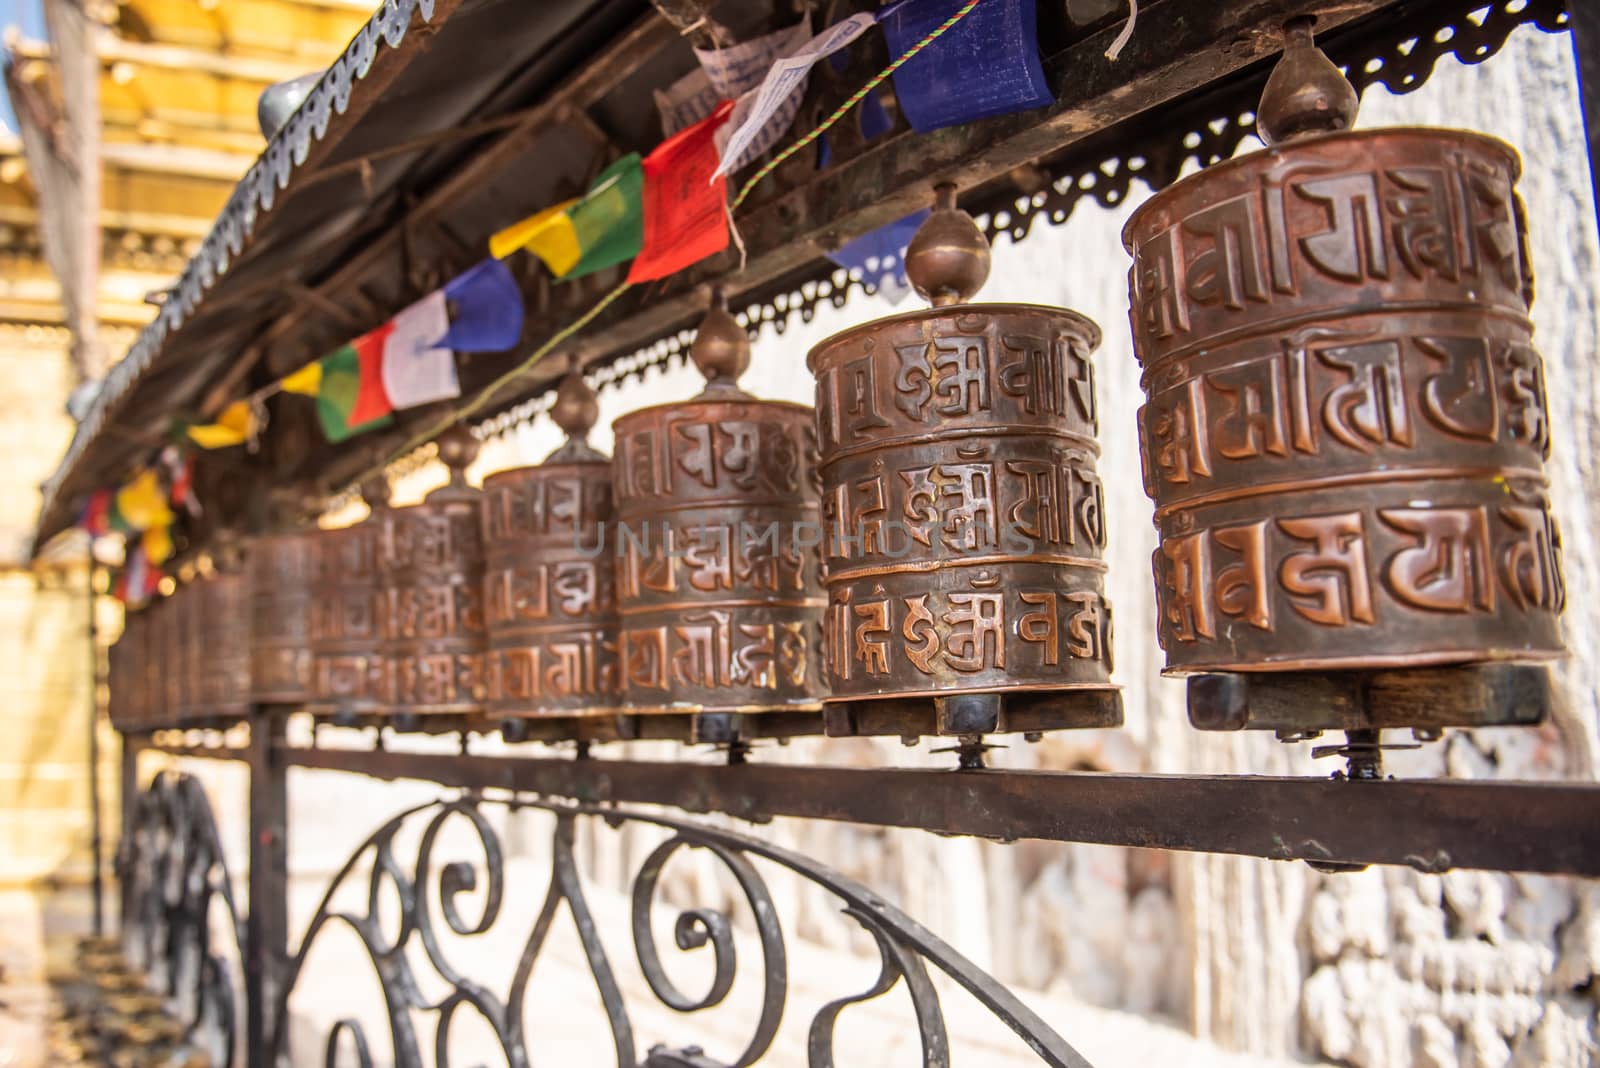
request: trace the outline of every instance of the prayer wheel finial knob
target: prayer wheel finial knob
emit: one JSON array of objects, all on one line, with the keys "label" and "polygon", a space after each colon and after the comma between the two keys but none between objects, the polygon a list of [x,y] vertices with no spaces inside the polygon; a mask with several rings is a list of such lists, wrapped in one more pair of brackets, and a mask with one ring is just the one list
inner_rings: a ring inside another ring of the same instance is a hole
[{"label": "prayer wheel finial knob", "polygon": [[451,485],[461,485],[465,483],[465,470],[474,460],[478,454],[480,446],[467,427],[458,423],[439,436],[436,440],[438,458],[451,469]]},{"label": "prayer wheel finial knob", "polygon": [[1348,130],[1353,126],[1360,101],[1353,87],[1338,68],[1314,43],[1311,18],[1296,18],[1284,24],[1285,46],[1282,56],[1270,74],[1257,110],[1257,128],[1265,143],[1272,145],[1303,137]]},{"label": "prayer wheel finial knob", "polygon": [[573,371],[566,376],[559,385],[550,412],[552,421],[572,439],[583,440],[598,420],[598,399],[579,372]]},{"label": "prayer wheel finial knob", "polygon": [[371,510],[377,510],[388,506],[391,496],[391,487],[387,476],[381,474],[370,477],[362,481],[358,487],[360,495]]},{"label": "prayer wheel finial knob", "polygon": [[935,207],[927,220],[921,225],[908,246],[905,258],[906,276],[919,295],[938,308],[967,302],[981,289],[989,274],[991,259],[989,243],[968,214],[956,207],[954,184],[939,184],[935,190]]},{"label": "prayer wheel finial knob", "polygon": [[751,350],[748,335],[728,310],[725,293],[719,288],[714,291],[712,305],[700,324],[691,348],[691,355],[697,367],[712,385],[723,383],[734,385],[750,364]]}]

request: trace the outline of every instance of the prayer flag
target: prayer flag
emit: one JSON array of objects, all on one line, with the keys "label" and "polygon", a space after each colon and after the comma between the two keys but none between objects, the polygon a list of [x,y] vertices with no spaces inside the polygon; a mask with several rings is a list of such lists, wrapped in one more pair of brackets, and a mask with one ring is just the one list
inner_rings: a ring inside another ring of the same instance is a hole
[{"label": "prayer flag", "polygon": [[453,351],[440,345],[450,326],[443,290],[434,292],[396,314],[390,322],[382,347],[380,375],[383,393],[392,409],[404,409],[459,396],[460,390]]},{"label": "prayer flag", "polygon": [[481,262],[445,285],[443,294],[452,305],[449,328],[440,344],[457,352],[500,352],[514,347],[521,339],[524,317],[524,298],[509,269],[496,257]]},{"label": "prayer flag", "polygon": [[349,413],[349,423],[353,428],[390,414],[394,407],[384,389],[382,369],[387,339],[395,327],[392,320],[350,343],[358,358],[359,380],[354,404]]},{"label": "prayer flag", "polygon": [[92,536],[100,536],[111,532],[110,519],[113,493],[106,488],[91,493],[79,518],[79,525]]},{"label": "prayer flag", "polygon": [[669,134],[709,116],[721,100],[735,100],[735,108],[729,123],[718,132],[719,150],[728,172],[738,171],[772,148],[794,123],[807,85],[804,75],[780,101],[780,106],[762,122],[755,125],[756,134],[736,156],[722,149],[732,131],[741,128],[757,103],[758,90],[774,63],[802,48],[812,37],[809,17],[789,27],[724,49],[695,49],[701,68],[672,85],[665,95],[658,94],[665,130]]},{"label": "prayer flag", "polygon": [[[921,133],[990,117],[1049,105],[1055,101],[1041,68],[1037,35],[1037,4],[1032,0],[982,0],[957,24],[893,73],[897,101],[915,131]],[[902,55],[961,8],[965,0],[924,0],[898,5],[881,19],[891,56]]]},{"label": "prayer flag", "polygon": [[643,243],[642,199],[644,181],[641,159],[637,153],[631,153],[606,168],[588,192],[567,211],[580,249],[580,259],[562,278],[575,278],[622,263],[638,255]]},{"label": "prayer flag", "polygon": [[300,395],[315,397],[319,394],[322,383],[322,362],[318,360],[281,379],[279,385],[283,391]]},{"label": "prayer flag", "polygon": [[185,455],[174,445],[167,445],[160,454],[160,460],[168,475],[168,499],[173,506],[182,508],[191,515],[201,515],[199,503],[193,494],[194,459]]},{"label": "prayer flag", "polygon": [[139,546],[146,561],[150,564],[158,567],[173,556],[174,548],[169,525],[158,525],[151,527],[144,532],[140,540]]},{"label": "prayer flag", "polygon": [[211,424],[190,426],[187,430],[187,437],[201,447],[208,449],[218,449],[244,444],[258,432],[252,402],[246,399],[234,402],[224,409]]},{"label": "prayer flag", "polygon": [[924,209],[854,239],[827,256],[831,261],[848,270],[860,270],[862,282],[893,303],[899,303],[911,290],[905,272],[905,252],[912,238],[930,213]]},{"label": "prayer flag", "polygon": [[724,101],[709,117],[665,140],[643,162],[644,186],[643,207],[644,229],[643,245],[629,272],[628,283],[639,283],[665,277],[726,248],[729,241],[726,206],[726,178],[717,172],[719,157],[714,135],[733,110],[732,101]]},{"label": "prayer flag", "polygon": [[500,260],[525,247],[538,256],[555,277],[562,277],[577,264],[581,253],[576,232],[567,213],[579,201],[575,198],[533,214],[492,235],[489,243],[491,255]]},{"label": "prayer flag", "polygon": [[873,13],[858,13],[842,20],[779,58],[768,68],[748,105],[740,99],[740,120],[731,126],[716,171],[719,176],[734,169],[733,164],[741,160],[766,127],[785,109],[790,98],[797,93],[803,96],[811,66],[847,46],[874,24]]},{"label": "prayer flag", "polygon": [[[348,345],[320,360],[322,371],[317,401],[318,415],[325,435],[330,442],[339,443],[357,434],[385,425],[389,422],[387,398],[382,396],[382,385],[377,362],[363,360],[356,345]],[[372,402],[373,393],[382,401],[381,405]],[[370,402],[363,408],[361,403],[364,396]],[[375,408],[379,409],[376,415],[366,414]],[[369,376],[365,369],[370,364],[372,370]],[[358,415],[358,409],[366,416]]]},{"label": "prayer flag", "polygon": [[133,530],[141,531],[157,525],[169,524],[174,520],[157,473],[153,469],[145,468],[136,473],[133,479],[118,491],[115,498],[116,509],[123,521]]}]

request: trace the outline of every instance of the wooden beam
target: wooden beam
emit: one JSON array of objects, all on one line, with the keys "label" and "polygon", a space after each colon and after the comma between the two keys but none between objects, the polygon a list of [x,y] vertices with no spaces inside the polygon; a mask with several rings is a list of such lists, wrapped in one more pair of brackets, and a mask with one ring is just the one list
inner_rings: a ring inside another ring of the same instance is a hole
[{"label": "wooden beam", "polygon": [[[1314,15],[1323,34],[1393,4],[1395,0],[1264,0],[1248,3],[1194,5],[1185,0],[1159,0],[1142,6],[1136,34],[1115,63],[1103,54],[1120,27],[1110,27],[1049,56],[1044,65],[1057,102],[1046,111],[1032,111],[917,135],[908,128],[879,139],[804,184],[755,202],[738,218],[749,256],[742,271],[733,255],[721,255],[675,277],[647,300],[631,293],[567,348],[580,347],[586,363],[598,362],[693,324],[704,311],[705,290],[712,281],[725,286],[730,297],[767,288],[816,262],[827,250],[930,204],[934,185],[951,181],[964,191],[1003,177],[1017,167],[1061,151],[1124,120],[1199,91],[1281,50],[1280,26],[1289,16]],[[552,358],[494,397],[487,410],[503,407],[555,383],[559,361]],[[535,336],[541,339],[581,314],[594,301],[564,285]],[[321,478],[326,486],[339,487],[371,466],[371,456],[333,452]],[[460,405],[467,403],[495,376],[490,368],[466,368]],[[373,435],[373,446],[396,448],[419,428],[407,422]]]}]

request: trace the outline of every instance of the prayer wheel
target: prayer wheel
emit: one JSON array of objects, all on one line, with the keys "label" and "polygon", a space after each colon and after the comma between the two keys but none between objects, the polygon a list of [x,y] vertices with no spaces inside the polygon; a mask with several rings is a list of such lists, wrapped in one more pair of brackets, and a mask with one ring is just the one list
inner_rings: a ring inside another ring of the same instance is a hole
[{"label": "prayer wheel", "polygon": [[107,650],[107,715],[113,729],[124,732],[138,729],[139,709],[142,687],[141,667],[143,628],[143,614],[130,610],[125,610],[122,631],[118,638]]},{"label": "prayer wheel", "polygon": [[479,446],[464,427],[455,427],[438,439],[439,458],[450,468],[450,483],[428,495],[421,504],[390,510],[386,548],[381,565],[383,596],[381,645],[384,656],[384,711],[395,719],[396,726],[409,730],[421,725],[419,717],[478,715],[488,694],[482,676],[486,651],[483,604],[484,572],[479,491],[467,485],[464,474]]},{"label": "prayer wheel", "polygon": [[166,706],[166,692],[164,682],[167,665],[165,616],[168,608],[167,598],[152,598],[135,614],[141,621],[141,635],[138,650],[141,656],[133,685],[137,688],[138,698],[137,717],[140,729],[149,730],[162,724]]},{"label": "prayer wheel", "polygon": [[191,665],[194,660],[192,615],[193,603],[188,584],[178,581],[172,595],[164,601],[160,618],[162,627],[162,648],[165,664],[162,672],[164,701],[155,725],[163,727],[176,727],[188,724],[190,718],[193,681]]},{"label": "prayer wheel", "polygon": [[820,653],[819,502],[811,408],[753,398],[736,385],[750,358],[748,339],[719,296],[693,341],[692,357],[708,383],[692,400],[633,411],[614,423],[615,560],[621,639],[623,701],[627,711],[646,717],[683,713],[691,716],[691,737],[708,738],[713,724],[747,723],[772,713],[817,712],[823,690]]},{"label": "prayer wheel", "polygon": [[1350,130],[1358,104],[1352,87],[1313,44],[1309,22],[1290,23],[1284,55],[1268,81],[1257,115],[1266,150],[1219,163],[1152,197],[1127,223],[1133,332],[1147,401],[1139,415],[1144,476],[1160,538],[1153,560],[1168,673],[1358,671],[1554,658],[1563,652],[1558,622],[1564,599],[1559,536],[1551,516],[1544,467],[1550,439],[1541,361],[1531,342],[1532,284],[1514,149],[1484,135],[1445,129]]},{"label": "prayer wheel", "polygon": [[191,721],[209,723],[241,719],[248,715],[250,700],[250,638],[249,583],[240,552],[230,547],[220,553],[214,573],[198,578],[188,586],[194,606],[191,631],[193,658],[191,666]]},{"label": "prayer wheel", "polygon": [[385,480],[379,477],[362,486],[362,494],[372,510],[368,518],[347,527],[316,532],[313,566],[316,577],[309,602],[312,663],[310,712],[349,723],[382,711],[385,663],[381,645],[380,621],[385,593],[381,562],[387,544],[392,514],[387,507],[389,488]]},{"label": "prayer wheel", "polygon": [[[1103,589],[1106,536],[1091,355],[1102,335],[1091,320],[1063,308],[969,302],[989,272],[989,245],[969,216],[955,208],[954,186],[940,186],[935,210],[907,248],[907,277],[933,308],[887,317],[834,335],[811,350],[807,364],[817,377],[817,422],[824,510],[829,733],[979,734],[994,731],[1118,725],[1121,703],[1111,682],[1111,608]],[[905,712],[901,725],[866,726],[895,704]]]},{"label": "prayer wheel", "polygon": [[259,537],[251,547],[249,568],[251,611],[251,700],[261,704],[304,705],[312,699],[313,661],[311,646],[313,592],[317,583],[316,557],[321,531],[312,528]]},{"label": "prayer wheel", "polygon": [[598,414],[597,398],[579,374],[573,372],[560,385],[550,414],[569,439],[541,464],[497,472],[484,479],[482,502],[487,643],[486,710],[491,719],[504,722],[529,718],[584,717],[615,714],[618,706],[618,625],[612,560],[605,552],[612,516],[611,459],[589,446],[586,437]]}]

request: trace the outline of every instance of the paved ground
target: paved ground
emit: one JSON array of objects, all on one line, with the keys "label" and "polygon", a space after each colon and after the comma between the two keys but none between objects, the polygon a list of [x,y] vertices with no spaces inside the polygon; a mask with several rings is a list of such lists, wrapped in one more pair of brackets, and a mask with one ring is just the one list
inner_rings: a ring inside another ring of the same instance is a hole
[{"label": "paved ground", "polygon": [[[0,894],[0,1068],[58,1068],[45,1051],[50,969],[69,967],[71,942],[90,927],[87,894],[64,892],[44,899],[22,892]],[[752,940],[739,938],[739,976],[726,1002],[716,1010],[686,1016],[664,1006],[649,992],[633,952],[625,901],[591,888],[589,901],[629,1008],[636,1047],[641,1054],[659,1041],[675,1047],[700,1044],[711,1056],[730,1060],[743,1047],[760,995],[760,951]],[[525,1016],[535,1063],[571,1065],[612,1064],[611,1035],[570,918],[563,909],[530,985]],[[1096,1065],[1170,1063],[1192,1068],[1288,1068],[1280,1062],[1223,1053],[1163,1022],[1059,999],[1027,994],[1026,1001]],[[390,1060],[381,994],[365,954],[351,935],[321,942],[292,1004],[296,1018],[291,1063],[320,1065],[327,1034],[336,1020],[353,1016],[378,1023],[368,1031],[377,1064]],[[791,985],[781,1028],[764,1065],[798,1068],[807,1064],[807,1031],[817,1010],[830,1000],[865,990],[876,976],[877,962],[819,948],[789,939]],[[844,1010],[836,1031],[836,1052],[841,1063],[869,1063],[881,1068],[921,1064],[910,1001],[900,988],[879,999]],[[939,981],[955,1065],[1019,1068],[1040,1063],[1015,1036],[961,990]],[[446,939],[441,947],[452,964],[496,990],[505,991],[524,935],[502,920],[491,939]],[[672,978],[692,997],[704,990],[709,972],[701,955],[673,949],[669,915],[662,913],[660,946]],[[463,1012],[450,1042],[455,1063],[499,1063],[492,1040],[480,1022]],[[296,885],[291,904],[298,924],[315,908],[320,885]],[[445,989],[419,954],[416,962],[425,995],[438,997]],[[433,1047],[432,1019],[418,1016],[418,1031],[424,1051]],[[536,901],[519,910],[531,923]]]}]

